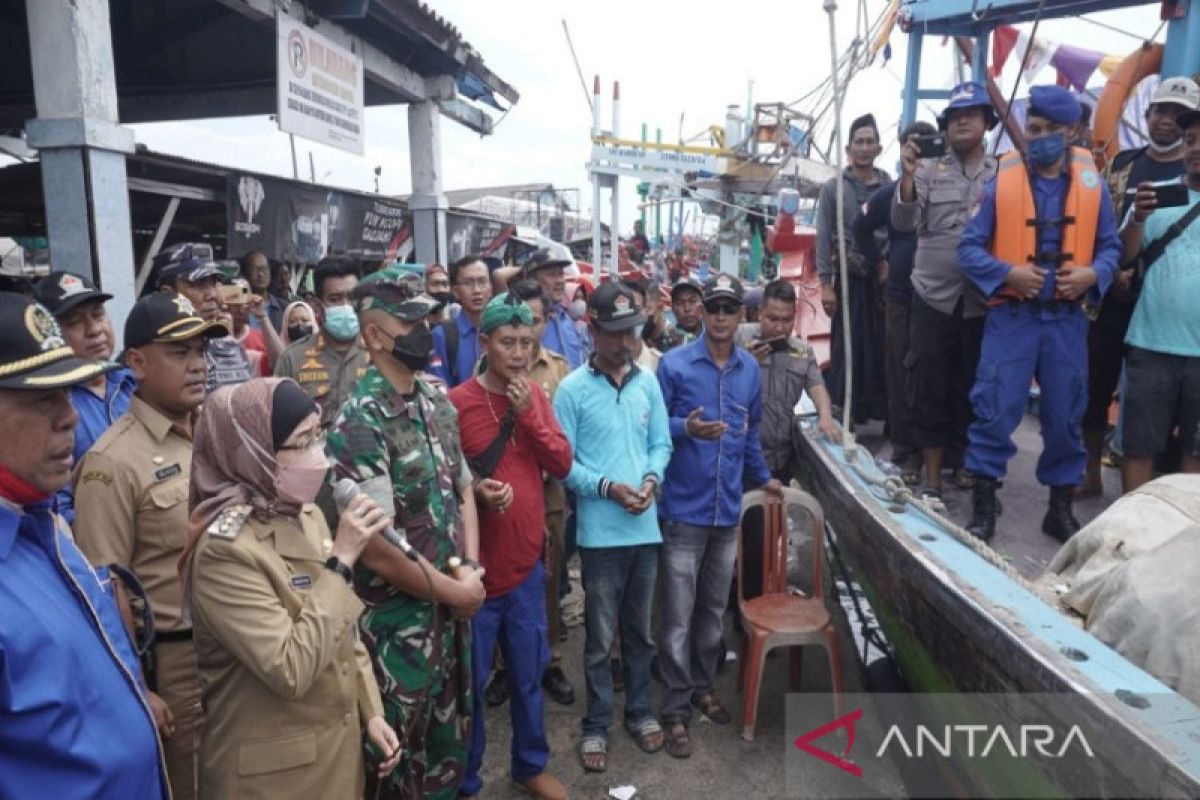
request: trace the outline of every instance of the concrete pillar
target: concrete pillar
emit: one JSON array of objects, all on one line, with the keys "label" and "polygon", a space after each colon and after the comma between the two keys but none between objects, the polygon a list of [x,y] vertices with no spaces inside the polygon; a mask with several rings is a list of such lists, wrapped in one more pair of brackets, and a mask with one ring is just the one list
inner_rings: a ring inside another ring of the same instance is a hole
[{"label": "concrete pillar", "polygon": [[409,204],[413,217],[414,244],[417,262],[427,264],[448,262],[446,217],[447,201],[443,193],[440,136],[440,113],[435,101],[425,101],[408,105],[408,122],[412,191]]},{"label": "concrete pillar", "polygon": [[119,125],[108,0],[27,0],[26,4],[37,118],[26,123],[28,145],[39,150],[52,266],[89,277],[114,296],[108,305],[118,334],[133,303],[135,271],[124,154],[134,152],[134,134]]}]

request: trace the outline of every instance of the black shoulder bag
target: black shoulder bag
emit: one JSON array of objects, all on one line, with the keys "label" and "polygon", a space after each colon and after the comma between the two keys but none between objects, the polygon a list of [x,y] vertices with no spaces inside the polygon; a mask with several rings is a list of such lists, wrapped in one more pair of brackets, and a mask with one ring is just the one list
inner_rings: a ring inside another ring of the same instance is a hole
[{"label": "black shoulder bag", "polygon": [[510,406],[501,419],[499,432],[493,441],[476,457],[467,459],[469,468],[476,477],[481,479],[490,478],[499,464],[505,448],[515,429],[515,416]]}]

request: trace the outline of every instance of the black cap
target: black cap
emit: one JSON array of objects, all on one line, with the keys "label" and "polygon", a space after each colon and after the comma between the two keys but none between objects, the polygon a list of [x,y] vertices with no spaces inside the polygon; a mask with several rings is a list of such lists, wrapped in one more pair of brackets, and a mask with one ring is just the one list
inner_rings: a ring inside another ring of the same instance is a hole
[{"label": "black cap", "polygon": [[553,268],[564,268],[571,265],[572,261],[564,259],[557,259],[552,256],[548,248],[539,248],[532,253],[522,265],[522,271],[527,275],[531,275],[542,269]]},{"label": "black cap", "polygon": [[179,277],[191,283],[199,282],[215,276],[223,280],[227,279],[225,274],[213,259],[212,247],[204,243],[180,243],[165,249],[155,256],[153,262],[158,271],[158,285],[169,285]]},{"label": "black cap", "polygon": [[646,320],[644,314],[638,311],[635,298],[629,289],[617,283],[607,282],[597,287],[588,300],[588,313],[590,321],[602,330],[610,332],[622,332],[643,324]]},{"label": "black cap", "polygon": [[743,302],[744,294],[743,286],[737,278],[724,273],[719,273],[706,280],[703,286],[702,300],[706,303],[717,300],[726,299],[734,300],[739,304]]},{"label": "black cap", "polygon": [[674,300],[679,292],[686,290],[692,290],[703,298],[703,286],[694,278],[689,276],[680,280],[671,287],[670,293],[670,297]]},{"label": "black cap", "polygon": [[206,338],[226,336],[230,332],[222,322],[207,321],[197,315],[190,301],[182,295],[164,292],[155,292],[144,297],[134,305],[126,321],[124,332],[125,347],[134,348],[154,343],[178,342],[202,335]]},{"label": "black cap", "polygon": [[0,388],[37,390],[67,387],[90,381],[98,376],[118,368],[118,364],[78,358],[66,343],[55,319],[48,309],[31,298],[20,294],[5,292],[0,294]]},{"label": "black cap", "polygon": [[51,312],[58,319],[83,303],[91,301],[103,302],[111,299],[113,295],[99,291],[89,278],[65,271],[54,271],[42,278],[37,284],[34,290],[34,298]]},{"label": "black cap", "polygon": [[1180,130],[1185,130],[1200,121],[1200,110],[1189,110],[1179,114],[1176,118],[1176,123]]}]

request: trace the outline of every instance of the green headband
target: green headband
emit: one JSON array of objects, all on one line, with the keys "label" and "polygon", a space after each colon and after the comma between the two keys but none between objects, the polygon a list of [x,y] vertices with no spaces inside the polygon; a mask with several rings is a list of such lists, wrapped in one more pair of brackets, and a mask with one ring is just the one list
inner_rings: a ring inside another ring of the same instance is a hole
[{"label": "green headband", "polygon": [[487,334],[504,325],[520,325],[531,326],[533,322],[533,313],[529,306],[512,293],[506,292],[491,299],[483,311],[480,328],[480,333]]}]

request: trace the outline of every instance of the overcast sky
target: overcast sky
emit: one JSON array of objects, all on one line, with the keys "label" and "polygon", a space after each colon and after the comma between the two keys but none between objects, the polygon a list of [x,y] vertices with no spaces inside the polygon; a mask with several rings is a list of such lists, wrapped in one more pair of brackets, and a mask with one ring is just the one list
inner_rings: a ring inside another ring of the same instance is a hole
[{"label": "overcast sky", "polygon": [[[621,82],[621,134],[636,139],[642,123],[663,129],[664,142],[677,140],[681,126],[685,138],[724,120],[726,105],[747,103],[747,79],[754,79],[754,102],[796,101],[829,73],[828,23],[820,0],[773,1],[743,0],[707,14],[694,4],[624,0],[593,3],[522,0],[483,4],[476,0],[426,0],[480,52],[489,68],[519,90],[521,99],[490,137],[481,137],[443,118],[441,127],[444,189],[535,182],[580,190],[585,212],[591,205],[585,165],[589,152],[590,112],[562,31],[562,19],[567,21],[590,93],[592,75],[599,72],[603,86],[603,124],[609,125],[612,81]],[[231,166],[291,176],[292,162],[287,138],[267,116],[134,126],[138,141],[154,149]],[[366,112],[367,153],[363,158],[297,138],[301,177],[308,179],[311,150],[317,183],[372,190],[375,166],[382,166],[381,191],[390,195],[410,192],[406,113],[403,107],[376,107]],[[900,110],[906,36],[898,31],[892,36],[893,56],[889,65],[868,67],[850,85],[843,119],[874,111],[887,140],[893,139]],[[1138,46],[1135,39],[1076,20],[1043,23],[1038,34],[1071,44],[1123,55]],[[925,44],[923,70],[926,86],[949,86],[954,80],[951,47],[931,38]],[[1159,26],[1156,5],[1092,16],[1096,19],[1147,37]],[[841,0],[838,16],[839,51],[846,48],[856,33],[857,0]],[[623,180],[621,230],[628,230],[636,213],[633,180]],[[872,18],[886,7],[886,0],[867,0]],[[879,163],[893,172],[894,148]],[[1053,81],[1052,68],[1040,77]],[[920,115],[931,119],[932,108]]]}]

